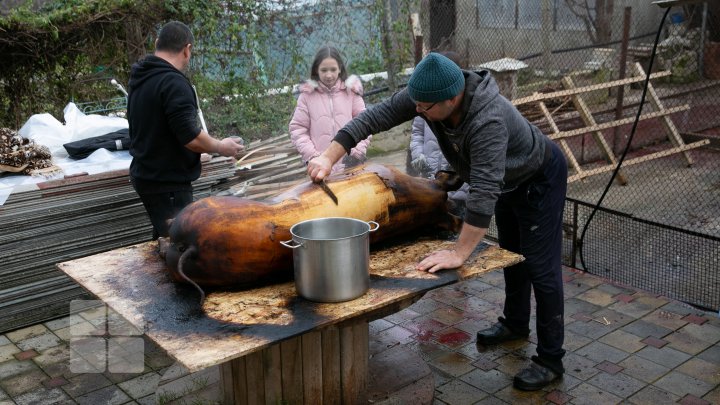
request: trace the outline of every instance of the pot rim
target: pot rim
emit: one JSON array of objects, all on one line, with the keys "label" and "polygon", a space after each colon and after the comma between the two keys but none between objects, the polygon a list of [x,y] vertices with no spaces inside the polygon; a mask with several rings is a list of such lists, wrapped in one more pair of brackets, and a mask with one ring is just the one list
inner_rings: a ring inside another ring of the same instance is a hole
[{"label": "pot rim", "polygon": [[[290,232],[294,240],[296,238],[303,241],[334,241],[350,239],[365,236],[367,233],[376,231],[379,227],[378,223],[374,221],[364,221],[356,218],[335,216],[336,217],[322,217],[309,219],[296,223],[290,227]],[[295,231],[296,227],[297,227],[310,222],[322,221],[320,220],[341,220],[360,223],[367,226],[367,229],[357,234],[335,238],[311,238],[298,235]],[[373,224],[376,226],[373,228]]]}]

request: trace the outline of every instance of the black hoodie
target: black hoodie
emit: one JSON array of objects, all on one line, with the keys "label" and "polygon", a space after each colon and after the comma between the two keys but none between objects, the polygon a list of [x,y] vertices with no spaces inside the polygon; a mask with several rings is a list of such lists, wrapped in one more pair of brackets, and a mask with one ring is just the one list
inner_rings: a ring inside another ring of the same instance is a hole
[{"label": "black hoodie", "polygon": [[148,55],[132,66],[129,84],[128,111],[129,130],[131,139],[130,153],[133,157],[130,167],[130,175],[138,191],[151,192],[158,192],[187,187],[201,175],[200,154],[189,150],[184,146],[198,136],[201,130],[198,125],[196,98],[191,84],[184,74],[163,59],[153,55]]}]

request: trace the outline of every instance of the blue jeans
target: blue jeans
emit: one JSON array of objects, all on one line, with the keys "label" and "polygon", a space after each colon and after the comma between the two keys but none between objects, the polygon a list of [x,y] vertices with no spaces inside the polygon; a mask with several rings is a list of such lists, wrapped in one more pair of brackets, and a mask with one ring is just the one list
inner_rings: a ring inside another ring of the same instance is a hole
[{"label": "blue jeans", "polygon": [[502,194],[497,203],[495,213],[500,247],[524,255],[525,261],[504,269],[506,295],[502,323],[517,333],[529,333],[531,287],[535,294],[538,342],[537,351],[539,357],[552,363],[560,362],[565,353],[563,348],[564,334],[564,304],[562,270],[562,232],[563,214],[567,185],[567,163],[560,149],[551,141],[545,146],[551,148],[551,155],[533,177],[511,192]]}]

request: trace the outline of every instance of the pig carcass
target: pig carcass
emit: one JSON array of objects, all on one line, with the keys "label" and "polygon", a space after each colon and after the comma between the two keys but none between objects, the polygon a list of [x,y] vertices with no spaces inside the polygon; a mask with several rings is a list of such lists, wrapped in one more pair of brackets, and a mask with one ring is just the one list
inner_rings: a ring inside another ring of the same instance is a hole
[{"label": "pig carcass", "polygon": [[328,177],[325,182],[338,198],[338,204],[334,203],[321,187],[309,180],[271,199],[262,202],[231,196],[219,196],[204,198],[187,206],[172,220],[169,239],[160,244],[160,249],[173,278],[177,281],[212,287],[246,287],[283,281],[292,277],[292,251],[279,243],[291,239],[290,228],[295,224],[305,220],[324,217],[347,217],[376,222],[381,226],[370,237],[370,244],[393,237],[412,234],[420,229],[431,227],[457,231],[461,223],[460,219],[448,213],[447,192],[458,188],[462,182],[453,174],[441,171],[434,180],[408,176],[394,168],[375,164],[367,164]]}]

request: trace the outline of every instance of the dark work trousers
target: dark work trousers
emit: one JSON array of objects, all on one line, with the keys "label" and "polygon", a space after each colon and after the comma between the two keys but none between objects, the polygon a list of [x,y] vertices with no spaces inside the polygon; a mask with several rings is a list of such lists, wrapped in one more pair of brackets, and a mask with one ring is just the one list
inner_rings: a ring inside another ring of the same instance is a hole
[{"label": "dark work trousers", "polygon": [[567,185],[567,163],[560,149],[552,142],[548,142],[545,147],[551,147],[552,154],[534,176],[514,190],[501,195],[496,206],[495,216],[500,247],[524,255],[525,261],[504,269],[505,289],[506,293],[503,323],[517,333],[528,333],[531,308],[531,287],[535,294],[538,342],[537,351],[539,357],[551,363],[560,365],[565,351],[562,347],[564,339],[564,303],[561,259],[562,251],[562,224]]},{"label": "dark work trousers", "polygon": [[167,220],[175,217],[181,209],[193,202],[193,191],[184,190],[180,191],[176,191],[153,193],[137,192],[150,218],[153,228],[153,241],[160,237],[165,237],[169,236],[169,228]]}]

